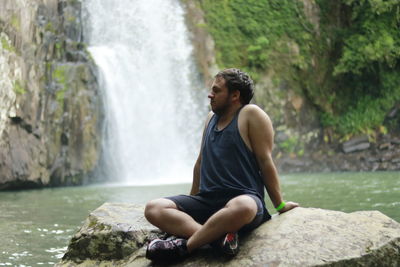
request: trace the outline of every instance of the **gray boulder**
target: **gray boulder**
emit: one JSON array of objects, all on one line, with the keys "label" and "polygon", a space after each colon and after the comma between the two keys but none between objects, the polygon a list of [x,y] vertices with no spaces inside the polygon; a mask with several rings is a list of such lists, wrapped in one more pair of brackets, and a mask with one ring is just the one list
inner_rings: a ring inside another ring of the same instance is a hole
[{"label": "gray boulder", "polygon": [[[185,260],[174,264],[174,266],[345,266],[400,266],[400,224],[392,219],[377,211],[362,211],[350,213],[312,208],[297,208],[281,215],[277,215],[246,236],[242,236],[240,242],[240,252],[236,257],[229,259],[216,255],[212,249],[205,247],[197,251]],[[57,266],[91,266],[95,265],[108,266],[152,266],[151,262],[144,258],[147,241],[164,234],[143,219],[143,208],[131,204],[105,203],[91,214],[77,234],[72,239],[67,251],[62,260]]]},{"label": "gray boulder", "polygon": [[364,135],[362,136],[356,137],[342,144],[342,149],[344,153],[350,153],[352,152],[365,150],[369,148],[370,146],[368,136]]}]

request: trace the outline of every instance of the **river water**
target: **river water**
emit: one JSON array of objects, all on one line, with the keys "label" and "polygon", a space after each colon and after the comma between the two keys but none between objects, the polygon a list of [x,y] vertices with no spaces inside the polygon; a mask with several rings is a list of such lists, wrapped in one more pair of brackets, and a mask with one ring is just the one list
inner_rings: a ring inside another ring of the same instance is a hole
[{"label": "river water", "polygon": [[[0,266],[23,266],[52,265],[60,260],[70,239],[79,228],[90,212],[105,202],[128,202],[138,204],[145,204],[148,200],[159,197],[189,192],[190,184],[176,184],[178,185],[146,186],[100,185],[34,190],[0,193]],[[281,176],[282,189],[286,200],[298,201],[304,207],[312,207],[330,209],[348,212],[360,210],[378,210],[396,220],[400,223],[400,172],[375,172],[373,173],[331,173],[309,174],[294,174]],[[267,199],[267,206],[271,208],[271,203]]]}]

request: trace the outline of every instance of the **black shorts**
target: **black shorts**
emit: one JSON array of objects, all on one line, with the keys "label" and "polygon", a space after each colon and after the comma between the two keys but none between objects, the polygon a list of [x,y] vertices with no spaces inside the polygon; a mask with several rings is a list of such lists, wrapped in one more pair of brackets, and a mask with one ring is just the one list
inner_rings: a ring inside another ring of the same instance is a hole
[{"label": "black shorts", "polygon": [[[191,216],[197,223],[203,224],[215,213],[225,206],[229,201],[239,195],[234,195],[215,193],[217,194],[209,193],[201,193],[193,196],[191,195],[179,195],[165,198],[173,201],[177,206],[179,210],[184,212]],[[267,220],[271,218],[264,206],[261,200],[257,195],[251,194],[243,194],[249,196],[254,199],[257,205],[257,213],[255,217],[252,222],[244,226],[240,230],[240,232],[250,231],[256,228],[260,225]]]}]

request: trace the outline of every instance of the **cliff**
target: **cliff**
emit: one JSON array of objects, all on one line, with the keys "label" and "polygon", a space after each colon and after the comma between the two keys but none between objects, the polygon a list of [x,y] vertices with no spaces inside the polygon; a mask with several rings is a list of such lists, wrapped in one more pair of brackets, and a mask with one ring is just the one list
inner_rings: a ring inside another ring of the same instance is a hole
[{"label": "cliff", "polygon": [[[194,253],[186,259],[172,266],[398,266],[400,262],[400,224],[377,211],[362,211],[349,213],[311,208],[297,208],[283,214],[277,215],[246,236],[240,236],[240,250],[238,255],[231,259],[224,258],[213,253],[212,247],[204,247]],[[84,224],[71,240],[68,249],[61,262],[55,266],[152,266],[150,261],[144,258],[146,243],[157,236],[166,236],[156,228],[150,225],[143,217],[143,208],[133,205],[121,203],[106,203],[91,213]]]},{"label": "cliff", "polygon": [[101,109],[101,104],[96,77],[96,70],[82,40],[81,2],[74,0],[2,0],[0,4],[0,150],[0,189],[35,187],[39,186],[81,184],[88,173],[92,171],[97,163],[100,149],[100,137],[99,132]]}]

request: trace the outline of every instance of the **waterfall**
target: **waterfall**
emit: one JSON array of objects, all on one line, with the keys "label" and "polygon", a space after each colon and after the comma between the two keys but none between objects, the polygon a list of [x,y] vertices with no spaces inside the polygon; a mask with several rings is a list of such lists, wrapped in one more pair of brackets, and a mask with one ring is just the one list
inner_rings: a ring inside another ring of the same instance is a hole
[{"label": "waterfall", "polygon": [[123,182],[136,185],[191,182],[193,166],[199,151],[202,129],[207,110],[206,93],[193,66],[192,50],[184,20],[184,11],[178,0],[85,0],[83,3],[86,26],[85,34],[89,46],[89,50],[100,71],[100,86],[104,95],[105,113],[104,157],[103,164],[110,181]]}]

